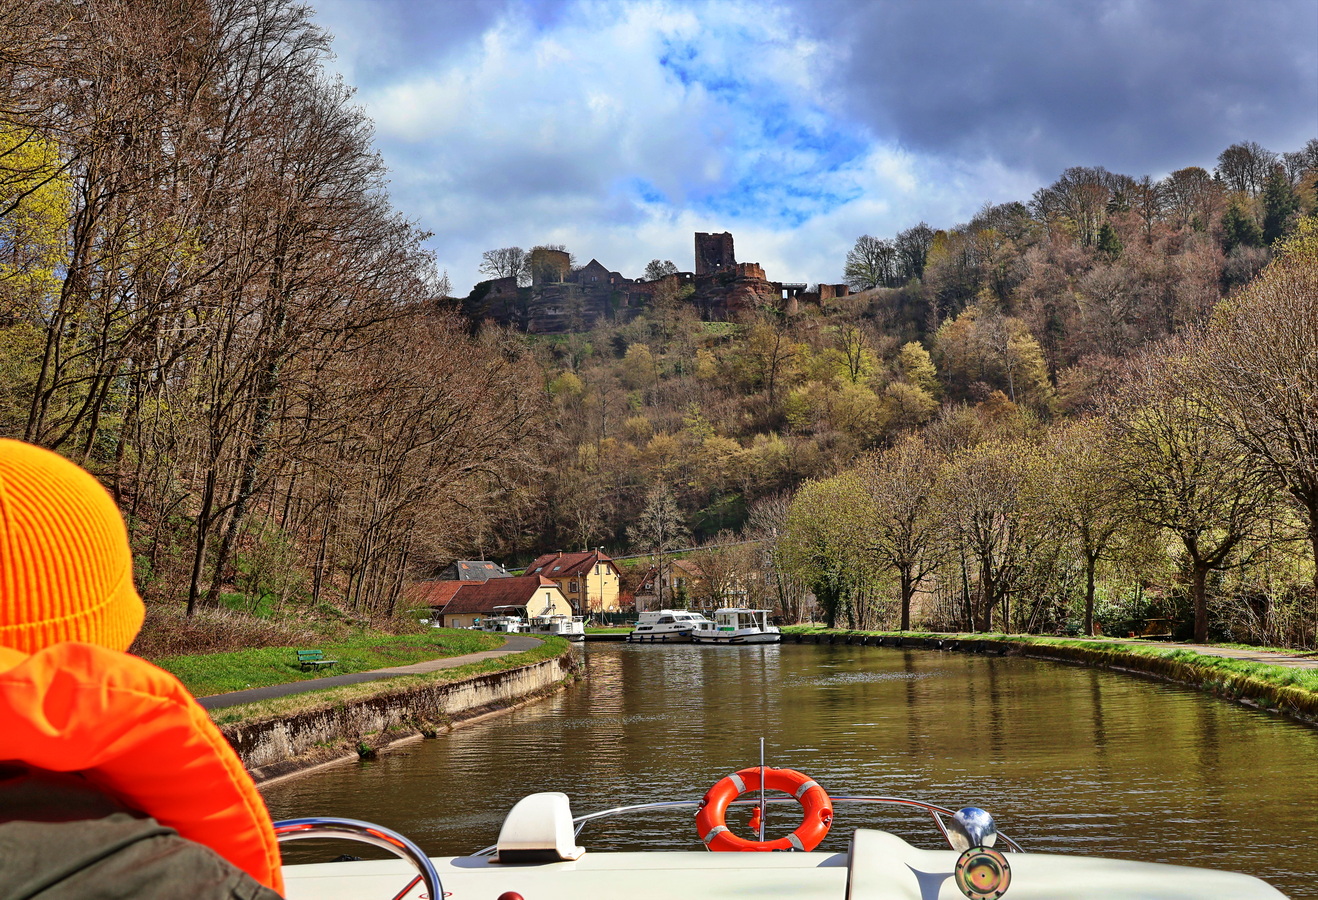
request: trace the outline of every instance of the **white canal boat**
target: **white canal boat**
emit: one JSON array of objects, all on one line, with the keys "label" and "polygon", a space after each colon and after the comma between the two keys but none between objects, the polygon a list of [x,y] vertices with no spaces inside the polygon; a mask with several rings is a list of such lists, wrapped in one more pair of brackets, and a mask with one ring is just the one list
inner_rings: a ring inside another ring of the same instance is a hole
[{"label": "white canal boat", "polygon": [[474,627],[487,632],[506,633],[522,633],[528,631],[530,627],[525,619],[517,616],[500,615],[485,617]]},{"label": "white canal boat", "polygon": [[547,635],[554,635],[565,638],[570,641],[584,641],[585,636],[584,623],[584,617],[558,614],[545,614],[531,617],[529,630],[530,634]]},{"label": "white canal boat", "polygon": [[[1284,900],[1283,894],[1253,876],[1214,870],[1062,854],[1029,853],[997,830],[984,810],[969,807],[956,811],[913,800],[889,797],[831,797],[809,777],[787,769],[750,767],[721,780],[702,799],[630,806],[574,818],[565,793],[538,793],[519,801],[505,819],[496,844],[469,856],[431,859],[407,839],[379,826],[345,819],[297,819],[275,824],[281,840],[341,836],[364,841],[402,856],[400,861],[356,861],[284,866],[288,900],[418,900],[441,897],[456,900],[574,900],[608,898],[623,900],[741,900],[763,896],[791,900],[961,900],[1203,900]],[[707,850],[797,850],[801,852],[707,852],[701,851],[589,852],[577,843],[586,822],[632,812],[651,817],[669,808],[697,809],[696,830]],[[928,812],[949,849],[922,849],[887,831],[855,829],[844,853],[815,851],[832,823],[834,807],[852,804],[890,804]],[[804,811],[801,823],[788,837],[768,839],[762,827],[770,805],[799,803]],[[750,839],[728,829],[729,807],[751,807]],[[1230,864],[1231,848],[1205,848],[1204,855]],[[792,796],[766,797],[760,784]],[[737,800],[748,792],[759,799]]]},{"label": "white canal boat", "polygon": [[777,643],[781,641],[781,634],[778,627],[769,622],[769,610],[742,608],[721,608],[715,611],[713,623],[693,631],[692,640],[697,643],[722,644]]},{"label": "white canal boat", "polygon": [[662,609],[662,610],[642,612],[633,630],[627,637],[628,642],[688,642],[692,640],[693,632],[700,628],[708,628],[713,626],[713,622],[700,613],[683,610]]}]

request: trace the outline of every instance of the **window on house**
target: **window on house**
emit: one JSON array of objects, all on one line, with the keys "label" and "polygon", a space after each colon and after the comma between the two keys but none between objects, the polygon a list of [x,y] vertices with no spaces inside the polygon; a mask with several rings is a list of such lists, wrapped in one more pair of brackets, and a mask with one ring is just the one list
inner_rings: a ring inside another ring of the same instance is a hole
[{"label": "window on house", "polygon": [[578,592],[578,582],[572,580],[569,584],[569,592],[574,593]]}]

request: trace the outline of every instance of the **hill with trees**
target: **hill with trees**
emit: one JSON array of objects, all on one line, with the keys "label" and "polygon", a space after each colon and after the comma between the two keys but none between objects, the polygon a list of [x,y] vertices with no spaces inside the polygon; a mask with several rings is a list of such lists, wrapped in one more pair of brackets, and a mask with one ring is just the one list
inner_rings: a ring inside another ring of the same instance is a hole
[{"label": "hill with trees", "polygon": [[[698,545],[711,603],[734,596],[775,604],[788,619],[811,613],[854,624],[1076,630],[1149,618],[1150,603],[1208,632],[1294,643],[1314,641],[1318,495],[1313,297],[1318,140],[1279,155],[1248,141],[1224,149],[1212,171],[1191,165],[1157,180],[1078,166],[1020,202],[985,207],[967,223],[944,228],[918,222],[890,238],[862,236],[839,265],[855,293],[793,308],[770,302],[737,310],[731,321],[705,321],[680,290],[658,291],[640,315],[549,336],[526,335],[464,319],[418,229],[391,206],[368,120],[324,68],[329,40],[291,0],[0,3],[0,433],[53,448],[97,473],[128,516],[141,590],[155,604],[192,612],[228,605],[263,611],[289,606],[368,618],[395,614],[406,586],[456,559],[490,555],[514,564],[545,551],[591,546],[642,553],[657,514]],[[485,260],[515,291],[541,259],[569,260],[560,246]],[[649,279],[672,279],[675,266],[658,262]]]}]

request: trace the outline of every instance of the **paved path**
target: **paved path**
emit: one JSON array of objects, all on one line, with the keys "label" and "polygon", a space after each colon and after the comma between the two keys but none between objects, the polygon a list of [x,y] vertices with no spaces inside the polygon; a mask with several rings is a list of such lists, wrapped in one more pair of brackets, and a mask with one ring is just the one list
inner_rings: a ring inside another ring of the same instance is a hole
[{"label": "paved path", "polygon": [[1186,649],[1202,655],[1223,657],[1283,667],[1311,669],[1318,669],[1318,652],[1294,651],[1273,651],[1251,648],[1235,648],[1187,643],[1140,640],[1128,640],[1117,638],[1096,637],[1092,638],[1081,637],[1076,639],[1133,646],[1154,647],[1173,649]]},{"label": "paved path", "polygon": [[1284,667],[1301,668],[1318,668],[1318,653],[1299,651],[1283,652],[1248,648],[1234,648],[1178,643],[1169,646],[1187,649],[1203,655],[1224,657]]},{"label": "paved path", "polygon": [[337,675],[197,698],[205,709],[217,709],[345,685],[361,683],[405,675],[425,673],[481,661],[531,649],[539,645],[541,639],[527,635],[509,635],[501,649],[435,659],[414,664],[349,674]]}]

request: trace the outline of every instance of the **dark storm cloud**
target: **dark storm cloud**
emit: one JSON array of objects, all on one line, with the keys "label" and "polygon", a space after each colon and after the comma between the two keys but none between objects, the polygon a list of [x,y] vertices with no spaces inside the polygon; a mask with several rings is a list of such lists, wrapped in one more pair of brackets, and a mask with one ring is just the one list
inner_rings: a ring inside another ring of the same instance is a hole
[{"label": "dark storm cloud", "polygon": [[1220,151],[1236,141],[1254,140],[1276,151],[1294,150],[1318,133],[1318,1],[1237,2],[1174,0],[968,2],[887,0],[825,0],[800,5],[798,14],[829,41],[850,53],[838,72],[849,113],[868,124],[881,139],[892,139],[915,151],[972,159],[990,157],[1049,179],[1071,165],[1099,165],[1138,176],[1194,164],[1211,165]]}]

